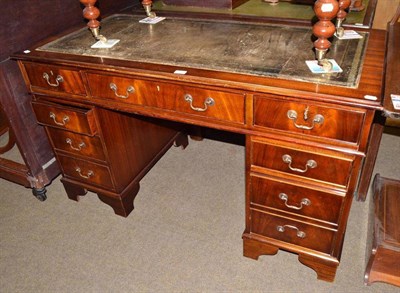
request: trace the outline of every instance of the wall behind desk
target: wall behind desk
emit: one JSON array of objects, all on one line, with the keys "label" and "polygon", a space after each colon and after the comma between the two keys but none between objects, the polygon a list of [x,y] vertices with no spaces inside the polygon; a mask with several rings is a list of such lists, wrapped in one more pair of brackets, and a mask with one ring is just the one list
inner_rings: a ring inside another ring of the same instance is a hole
[{"label": "wall behind desk", "polygon": [[397,8],[400,4],[400,0],[378,0],[375,16],[373,24],[373,28],[378,29],[384,29],[384,31],[387,27],[387,23],[391,20],[395,13]]},{"label": "wall behind desk", "polygon": [[[85,21],[82,15],[82,6],[78,0],[42,0],[38,1],[26,0],[0,0],[0,39],[3,43],[0,47],[0,62],[8,58],[12,53],[26,49],[30,47],[39,41],[50,36],[55,35],[71,27],[80,25],[85,26]],[[130,0],[99,0],[98,5],[101,10],[101,15],[106,15],[132,5],[134,1]]]}]

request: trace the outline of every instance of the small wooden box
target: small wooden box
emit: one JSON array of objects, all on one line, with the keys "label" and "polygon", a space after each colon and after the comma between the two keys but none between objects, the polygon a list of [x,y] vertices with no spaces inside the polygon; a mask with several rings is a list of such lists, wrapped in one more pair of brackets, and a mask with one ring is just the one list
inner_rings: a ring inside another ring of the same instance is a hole
[{"label": "small wooden box", "polygon": [[249,0],[163,0],[163,3],[167,5],[184,6],[202,7],[207,8],[221,8],[232,9],[248,1]]},{"label": "small wooden box", "polygon": [[365,274],[365,283],[369,285],[374,282],[385,282],[393,285],[400,286],[400,181],[383,178],[378,173],[374,179],[373,187],[374,191],[374,205],[370,205],[374,207],[373,217],[373,234],[368,240],[372,249],[366,251],[371,253],[370,254]]}]

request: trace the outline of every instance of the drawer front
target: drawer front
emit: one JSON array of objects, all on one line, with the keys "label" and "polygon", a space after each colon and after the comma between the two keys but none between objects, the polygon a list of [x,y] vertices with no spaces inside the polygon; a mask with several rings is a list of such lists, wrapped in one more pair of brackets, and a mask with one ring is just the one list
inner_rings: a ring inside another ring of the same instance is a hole
[{"label": "drawer front", "polygon": [[255,176],[251,176],[251,204],[260,205],[269,208],[279,210],[296,214],[337,225],[340,215],[341,208],[344,198],[344,197],[295,185],[289,184]]},{"label": "drawer front", "polygon": [[91,95],[96,98],[110,99],[127,103],[152,107],[198,116],[204,116],[220,120],[243,124],[244,122],[244,94],[202,89],[194,87],[166,83],[125,78],[93,74],[88,73],[87,76]]},{"label": "drawer front", "polygon": [[110,172],[107,166],[102,165],[75,158],[65,156],[58,154],[57,156],[65,177],[73,178],[74,179],[91,185],[95,185],[103,187],[114,190],[114,184],[113,184]]},{"label": "drawer front", "polygon": [[24,63],[25,68],[33,91],[35,92],[35,89],[49,90],[57,92],[62,92],[71,94],[82,95],[86,95],[85,88],[79,71],[55,66],[51,66],[39,64]]},{"label": "drawer front", "polygon": [[101,140],[98,136],[92,136],[94,137],[79,134],[58,129],[49,127],[47,130],[48,132],[54,147],[57,150],[61,150],[72,154],[100,160],[105,161],[105,156]]},{"label": "drawer front", "polygon": [[342,157],[334,157],[300,149],[282,147],[261,142],[252,141],[251,152],[251,164],[257,166],[292,174],[305,177],[336,184],[343,186],[347,186],[353,164],[353,160]]},{"label": "drawer front", "polygon": [[291,219],[273,215],[255,210],[251,210],[251,215],[252,219],[251,226],[251,232],[263,236],[272,238],[289,243],[315,250],[325,253],[330,254],[332,250],[332,246],[336,232],[334,231],[311,225]]},{"label": "drawer front", "polygon": [[256,96],[254,99],[254,125],[264,127],[304,134],[318,137],[322,137],[344,141],[352,143],[359,143],[362,128],[366,114],[364,110],[357,109],[333,109],[332,107],[298,102],[280,101],[270,98]]},{"label": "drawer front", "polygon": [[80,133],[85,134],[93,135],[97,133],[96,122],[93,109],[82,109],[65,107],[60,105],[48,104],[37,102],[32,102],[32,105],[37,118],[38,122],[44,125],[69,130]]}]

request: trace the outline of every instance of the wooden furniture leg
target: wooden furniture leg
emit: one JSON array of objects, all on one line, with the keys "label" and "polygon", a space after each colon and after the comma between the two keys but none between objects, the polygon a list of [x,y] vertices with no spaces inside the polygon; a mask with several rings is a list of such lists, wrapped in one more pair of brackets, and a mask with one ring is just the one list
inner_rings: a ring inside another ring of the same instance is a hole
[{"label": "wooden furniture leg", "polygon": [[350,11],[355,11],[357,12],[361,11],[366,7],[363,4],[363,0],[351,0]]},{"label": "wooden furniture leg", "polygon": [[99,10],[95,5],[95,4],[97,0],[80,0],[80,1],[85,7],[83,10],[83,17],[89,20],[87,24],[93,35],[96,39],[97,40],[101,40],[102,42],[106,42],[107,40],[104,36],[100,34],[100,22],[96,19],[100,16],[100,12]]},{"label": "wooden furniture leg", "polygon": [[276,255],[279,250],[279,248],[275,246],[264,243],[251,239],[250,239],[243,237],[243,256],[251,258],[255,260],[258,260],[259,256],[262,255]]},{"label": "wooden furniture leg", "polygon": [[337,36],[342,37],[344,34],[344,29],[342,26],[343,23],[347,15],[346,9],[348,8],[351,2],[351,0],[340,0],[338,1],[339,7],[339,11],[336,17],[336,32]]},{"label": "wooden furniture leg", "polygon": [[98,198],[103,202],[112,207],[115,213],[116,214],[125,217],[127,217],[134,208],[134,204],[133,203],[135,198],[139,191],[140,187],[139,183],[135,183],[127,187],[121,194],[116,197],[114,197],[100,193],[98,193]]},{"label": "wooden furniture leg", "polygon": [[[317,273],[317,278],[324,281],[333,282],[334,280],[339,262],[336,260],[332,260],[324,259],[319,257],[315,257],[311,255],[299,253],[298,259],[303,265],[307,266],[312,269]],[[257,261],[260,255],[275,255],[279,250],[279,248],[275,246],[248,238],[244,236],[243,239],[243,255],[253,259]]]},{"label": "wooden furniture leg", "polygon": [[317,0],[314,6],[314,11],[316,15],[319,20],[313,27],[313,33],[318,39],[314,42],[314,46],[317,60],[319,65],[323,67],[326,71],[330,71],[332,69],[332,65],[326,58],[326,54],[332,43],[327,39],[334,35],[335,31],[335,27],[331,21],[337,15],[339,8],[339,3],[335,0]]},{"label": "wooden furniture leg", "polygon": [[87,189],[72,183],[62,178],[61,181],[63,184],[66,192],[69,199],[76,201],[79,201],[79,197],[87,194]]},{"label": "wooden furniture leg", "polygon": [[[97,193],[98,198],[103,202],[110,206],[114,210],[115,214],[125,217],[127,217],[134,208],[133,202],[140,188],[140,184],[138,182],[134,182],[118,194],[110,192],[103,189],[97,189],[90,187],[91,190],[95,193]],[[82,186],[84,184],[77,185],[76,183],[72,182],[66,178],[62,178],[61,181],[63,184],[67,194],[68,198],[75,201],[79,201],[79,198],[87,194],[88,190]]]},{"label": "wooden furniture leg", "polygon": [[317,279],[329,282],[333,282],[335,278],[336,273],[339,262],[337,261],[331,261],[309,255],[303,254],[299,254],[298,258],[301,263],[309,267],[314,270],[317,274]]},{"label": "wooden furniture leg", "polygon": [[142,6],[143,6],[147,15],[147,16],[152,18],[156,17],[156,14],[155,13],[151,11],[152,7],[152,0],[143,0],[142,2]]}]

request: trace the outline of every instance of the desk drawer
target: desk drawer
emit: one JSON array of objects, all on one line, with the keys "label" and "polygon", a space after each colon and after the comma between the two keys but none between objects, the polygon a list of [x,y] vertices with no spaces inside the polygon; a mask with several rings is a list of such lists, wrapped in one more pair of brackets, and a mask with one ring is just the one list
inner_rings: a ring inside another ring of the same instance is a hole
[{"label": "desk drawer", "polygon": [[341,208],[344,198],[344,197],[320,191],[291,184],[276,181],[262,177],[255,176],[251,176],[251,198],[250,200],[252,205],[258,205],[269,208],[283,211],[326,222],[337,225],[340,215]]},{"label": "desk drawer", "polygon": [[55,149],[64,151],[72,154],[100,160],[105,161],[105,156],[101,140],[98,136],[92,136],[94,137],[79,134],[54,128],[49,127],[47,130],[52,142]]},{"label": "desk drawer", "polygon": [[352,143],[358,143],[360,139],[362,126],[365,118],[365,110],[349,108],[343,108],[343,109],[309,103],[293,102],[277,100],[272,98],[256,96],[254,99],[254,125],[264,127],[305,134],[318,137],[322,137],[344,141]]},{"label": "desk drawer", "polygon": [[327,154],[319,152],[317,148],[313,149],[303,149],[298,145],[290,145],[284,146],[276,145],[271,142],[253,139],[251,145],[251,165],[257,166],[309,178],[340,185],[344,187],[347,186],[353,165],[354,158],[342,156],[333,153]]},{"label": "desk drawer", "polygon": [[84,134],[93,135],[97,133],[96,122],[93,109],[88,109],[72,108],[59,105],[42,103],[40,102],[31,102],[38,121],[40,123],[47,126],[60,128]]},{"label": "desk drawer", "polygon": [[100,186],[105,188],[114,190],[114,185],[112,180],[110,171],[108,167],[103,165],[97,164],[83,160],[62,155],[58,154],[57,157],[63,171],[64,176],[69,177],[74,179],[88,184]]},{"label": "desk drawer", "polygon": [[255,233],[259,235],[272,238],[291,244],[297,245],[329,254],[331,253],[333,241],[336,233],[334,230],[330,230],[317,226],[310,225],[290,218],[285,218],[251,209],[251,233]]},{"label": "desk drawer", "polygon": [[79,95],[86,95],[85,88],[81,76],[80,72],[77,70],[69,69],[61,67],[30,63],[24,63],[25,69],[27,73],[32,90],[34,93],[36,89],[43,90],[49,90],[57,92],[61,92]]},{"label": "desk drawer", "polygon": [[111,99],[116,101],[168,110],[175,111],[192,115],[201,116],[243,124],[244,122],[244,94],[232,93],[228,92],[203,89],[190,86],[186,86],[161,82],[148,81],[88,73],[87,76],[91,95],[95,98]]}]

